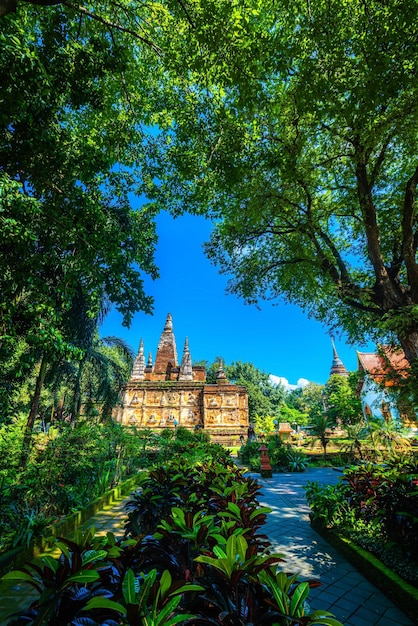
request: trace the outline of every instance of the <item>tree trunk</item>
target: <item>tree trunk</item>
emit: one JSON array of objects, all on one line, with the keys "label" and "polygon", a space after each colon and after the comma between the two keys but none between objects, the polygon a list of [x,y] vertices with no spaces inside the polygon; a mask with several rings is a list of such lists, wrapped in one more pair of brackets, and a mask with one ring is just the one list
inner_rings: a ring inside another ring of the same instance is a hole
[{"label": "tree trunk", "polygon": [[410,332],[404,335],[398,334],[398,338],[405,353],[405,355],[411,365],[413,363],[418,361],[418,331],[411,330]]},{"label": "tree trunk", "polygon": [[33,428],[38,411],[40,398],[41,393],[45,377],[47,365],[47,361],[45,355],[42,358],[39,372],[37,377],[34,395],[32,399],[29,416],[25,429],[21,454],[20,467],[25,468],[27,463],[30,450]]},{"label": "tree trunk", "polygon": [[72,407],[71,421],[74,425],[79,414],[81,406],[81,381],[84,369],[85,359],[83,358],[79,364],[78,370],[76,378],[74,385],[74,394],[73,398]]}]

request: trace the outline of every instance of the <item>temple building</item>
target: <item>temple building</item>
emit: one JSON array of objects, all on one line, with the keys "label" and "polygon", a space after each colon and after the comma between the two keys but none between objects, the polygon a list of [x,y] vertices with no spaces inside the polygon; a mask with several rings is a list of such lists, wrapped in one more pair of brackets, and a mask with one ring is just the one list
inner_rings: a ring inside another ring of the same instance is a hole
[{"label": "temple building", "polygon": [[394,349],[388,346],[380,346],[379,351],[375,353],[357,352],[358,362],[358,368],[361,374],[358,392],[361,400],[364,414],[366,418],[373,416],[388,421],[392,419],[398,422],[405,427],[418,433],[418,420],[412,404],[404,399],[397,393],[398,381],[407,378],[409,370],[409,364],[403,351]]},{"label": "temple building", "polygon": [[247,391],[245,387],[229,384],[221,363],[218,368],[216,384],[206,384],[206,369],[202,366],[193,366],[187,337],[185,341],[181,362],[179,365],[171,313],[169,314],[160,338],[154,364],[151,353],[145,361],[144,345],[141,338],[138,354],[135,359],[130,379],[123,392],[122,405],[117,410],[116,418],[121,424],[159,431],[180,426],[193,430],[202,428],[209,435],[212,442],[218,442],[227,445],[239,445],[241,436],[246,437],[249,424]]}]

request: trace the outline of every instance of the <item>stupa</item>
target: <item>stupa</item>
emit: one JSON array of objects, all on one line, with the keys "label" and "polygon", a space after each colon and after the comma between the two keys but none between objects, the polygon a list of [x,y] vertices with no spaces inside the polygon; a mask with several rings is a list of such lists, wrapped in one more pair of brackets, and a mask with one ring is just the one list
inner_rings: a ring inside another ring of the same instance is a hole
[{"label": "stupa", "polygon": [[203,429],[210,437],[211,441],[231,445],[239,445],[241,436],[246,437],[249,424],[248,411],[248,397],[246,387],[231,384],[226,377],[221,361],[219,365],[215,384],[207,384],[206,379],[206,369],[202,366],[193,366],[188,339],[185,340],[182,358],[179,365],[171,313],[168,314],[164,328],[160,338],[154,364],[150,353],[146,364],[143,340],[141,340],[130,378],[123,392],[122,402],[115,415],[117,421],[124,425],[153,430],[160,432],[166,428],[175,428],[179,425],[191,430]]},{"label": "stupa", "polygon": [[330,372],[330,376],[337,374],[338,375],[348,377],[349,373],[339,356],[338,356],[333,337],[331,337],[331,341],[333,350],[333,359]]}]

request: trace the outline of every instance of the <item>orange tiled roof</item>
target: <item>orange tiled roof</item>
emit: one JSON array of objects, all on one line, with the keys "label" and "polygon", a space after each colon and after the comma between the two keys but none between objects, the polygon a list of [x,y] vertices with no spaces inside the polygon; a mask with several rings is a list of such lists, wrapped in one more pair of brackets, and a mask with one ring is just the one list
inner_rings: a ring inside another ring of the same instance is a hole
[{"label": "orange tiled roof", "polygon": [[359,364],[359,368],[366,372],[374,379],[379,382],[385,381],[386,386],[393,386],[395,383],[394,376],[397,375],[404,378],[408,375],[409,363],[402,350],[395,350],[387,346],[381,346],[380,351],[384,354],[378,353],[367,353],[357,352]]}]

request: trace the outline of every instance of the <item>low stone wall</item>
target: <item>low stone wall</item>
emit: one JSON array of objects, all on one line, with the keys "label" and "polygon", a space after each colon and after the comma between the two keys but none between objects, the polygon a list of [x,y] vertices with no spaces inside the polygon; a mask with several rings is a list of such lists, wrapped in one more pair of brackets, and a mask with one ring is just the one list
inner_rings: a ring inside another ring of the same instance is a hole
[{"label": "low stone wall", "polygon": [[[134,490],[140,479],[141,473],[139,471],[136,475],[121,483],[90,503],[86,507],[63,518],[51,526],[49,533],[49,537],[60,537],[58,536],[70,537],[74,534],[78,527],[106,506],[113,503],[118,499]],[[48,546],[47,542],[42,538],[40,538],[31,542],[29,547],[18,546],[0,555],[0,576],[11,570],[19,567],[25,562],[29,561],[46,550]]]}]

